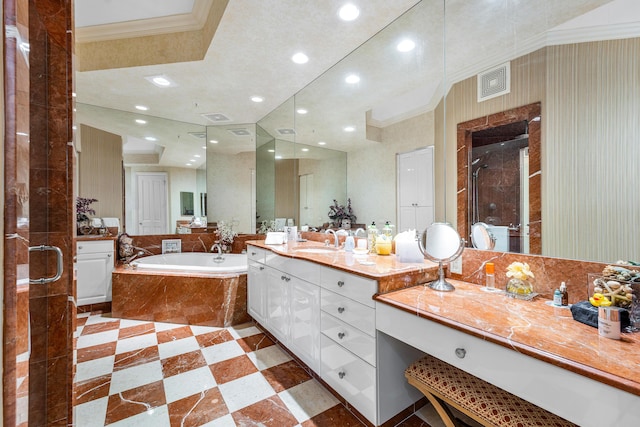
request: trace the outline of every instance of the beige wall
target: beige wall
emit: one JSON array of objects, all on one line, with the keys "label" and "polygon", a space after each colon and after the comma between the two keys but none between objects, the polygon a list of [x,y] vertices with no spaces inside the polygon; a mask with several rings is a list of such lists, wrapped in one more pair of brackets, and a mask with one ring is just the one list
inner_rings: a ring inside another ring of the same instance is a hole
[{"label": "beige wall", "polygon": [[122,169],[122,137],[89,126],[80,125],[80,149],[78,165],[79,180],[78,197],[93,198],[99,200],[91,206],[96,212],[95,217],[114,217],[119,218],[122,224],[123,210]]}]

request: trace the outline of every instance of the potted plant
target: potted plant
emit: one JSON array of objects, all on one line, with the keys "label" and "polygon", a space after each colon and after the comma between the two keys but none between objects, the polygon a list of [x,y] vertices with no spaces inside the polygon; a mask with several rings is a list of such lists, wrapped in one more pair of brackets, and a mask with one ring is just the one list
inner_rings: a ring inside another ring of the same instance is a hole
[{"label": "potted plant", "polygon": [[234,221],[224,222],[226,221],[219,221],[215,233],[218,237],[217,243],[221,244],[221,248],[224,253],[230,253],[232,250],[232,245],[235,238],[239,235],[233,228],[237,223],[234,224]]},{"label": "potted plant", "polygon": [[349,198],[346,206],[338,204],[336,199],[333,200],[334,204],[330,206],[330,210],[328,214],[333,223],[337,227],[341,227],[345,229],[350,229],[352,223],[356,223],[355,222],[357,218],[353,211],[350,198]]}]

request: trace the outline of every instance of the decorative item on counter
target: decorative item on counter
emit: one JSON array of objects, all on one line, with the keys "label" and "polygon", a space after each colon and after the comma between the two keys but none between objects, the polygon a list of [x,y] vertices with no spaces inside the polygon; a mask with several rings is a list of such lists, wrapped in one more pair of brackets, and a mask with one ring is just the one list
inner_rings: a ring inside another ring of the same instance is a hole
[{"label": "decorative item on counter", "polygon": [[569,305],[568,298],[568,292],[567,287],[565,281],[561,282],[560,288],[559,290],[561,294],[561,306],[567,306]]},{"label": "decorative item on counter", "polygon": [[588,273],[589,297],[589,301],[594,307],[607,306],[619,307],[628,310],[630,322],[630,325],[625,329],[629,332],[640,331],[640,270],[635,262],[625,262],[619,261],[614,265],[608,265],[603,269],[602,274]]},{"label": "decorative item on counter", "polygon": [[237,221],[218,221],[218,227],[215,233],[218,237],[218,241],[221,245],[224,253],[230,253],[232,249],[232,245],[235,238],[238,234],[234,229],[234,225],[237,225]]},{"label": "decorative item on counter", "polygon": [[345,252],[353,252],[353,251],[355,247],[355,241],[353,236],[350,232],[349,234],[345,239],[344,248]]},{"label": "decorative item on counter", "polygon": [[335,227],[340,227],[346,229],[351,229],[351,224],[355,222],[357,218],[353,211],[350,198],[348,198],[346,207],[337,203],[336,199],[333,200],[334,204],[329,207],[330,209],[328,213],[329,218],[331,219]]},{"label": "decorative item on counter", "polygon": [[382,233],[386,236],[391,238],[392,236],[393,238],[393,230],[394,226],[392,225],[390,225],[389,221],[386,221],[384,226],[382,230]]},{"label": "decorative item on counter", "polygon": [[[570,309],[574,320],[587,325],[597,328],[598,326],[599,307],[594,307],[590,301],[581,301],[571,305]],[[620,328],[628,330],[630,326],[630,321],[629,312],[624,309],[619,309]]]},{"label": "decorative item on counter", "polygon": [[506,285],[506,294],[515,298],[529,300],[538,295],[533,292],[533,287],[532,280],[534,279],[534,275],[527,263],[517,262],[513,262],[508,266],[506,275],[509,279]]},{"label": "decorative item on counter", "polygon": [[599,335],[607,338],[619,340],[621,330],[620,313],[619,309],[614,307],[598,307],[598,329]]},{"label": "decorative item on counter", "polygon": [[[276,221],[274,220],[269,221],[263,220],[265,221],[262,221],[258,231],[259,234],[266,234],[270,232],[276,231]],[[306,231],[308,230],[304,230],[302,231]]]},{"label": "decorative item on counter", "polygon": [[392,239],[386,235],[382,234],[382,235],[377,236],[375,243],[375,250],[378,255],[390,255],[392,248]]},{"label": "decorative item on counter", "polygon": [[91,208],[91,204],[99,201],[96,199],[90,198],[76,197],[76,220],[77,224],[78,232],[83,235],[90,234],[92,229],[90,222],[89,214],[91,215],[95,215],[95,209]]},{"label": "decorative item on counter", "polygon": [[375,224],[375,222],[372,222],[367,231],[367,241],[370,254],[371,253],[376,253],[375,247],[376,241],[378,234],[378,230]]}]

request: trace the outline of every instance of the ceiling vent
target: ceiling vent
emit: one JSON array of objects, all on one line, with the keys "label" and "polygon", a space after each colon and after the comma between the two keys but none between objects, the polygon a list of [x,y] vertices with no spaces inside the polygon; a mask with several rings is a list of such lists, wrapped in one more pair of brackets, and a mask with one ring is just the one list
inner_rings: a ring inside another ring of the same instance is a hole
[{"label": "ceiling vent", "polygon": [[232,120],[227,116],[221,113],[209,113],[205,114],[201,114],[201,116],[214,123],[218,123],[228,122]]},{"label": "ceiling vent", "polygon": [[277,129],[277,132],[281,135],[295,135],[296,133],[294,129],[288,128],[280,128],[282,129]]},{"label": "ceiling vent", "polygon": [[235,129],[228,129],[228,131],[237,136],[249,136],[252,134],[251,133],[248,129],[244,128],[237,128]]},{"label": "ceiling vent", "polygon": [[202,131],[204,132],[189,132],[187,133],[195,138],[200,139],[205,139],[206,137],[206,132]]},{"label": "ceiling vent", "polygon": [[477,82],[478,102],[480,102],[510,93],[510,63],[508,62],[476,75],[477,77]]}]

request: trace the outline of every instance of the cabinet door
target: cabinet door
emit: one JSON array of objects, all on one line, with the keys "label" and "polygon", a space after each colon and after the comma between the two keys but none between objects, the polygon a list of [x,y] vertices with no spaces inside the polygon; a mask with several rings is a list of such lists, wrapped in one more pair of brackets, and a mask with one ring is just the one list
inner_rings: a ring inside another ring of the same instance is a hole
[{"label": "cabinet door", "polygon": [[416,191],[415,195],[417,206],[433,206],[434,197],[433,168],[433,148],[429,148],[417,151],[413,154],[416,171],[415,178],[417,182],[414,184]]},{"label": "cabinet door", "polygon": [[317,372],[319,367],[320,347],[320,287],[294,277],[290,282],[290,346],[294,353],[299,357],[312,369]]},{"label": "cabinet door", "polygon": [[288,344],[289,328],[289,316],[288,311],[289,307],[288,300],[288,282],[291,278],[280,271],[268,267],[267,272],[266,313],[266,326],[270,332],[286,345]]},{"label": "cabinet door", "polygon": [[399,202],[400,206],[414,206],[417,202],[417,168],[418,166],[415,157],[412,152],[398,155],[398,176],[399,198]]},{"label": "cabinet door", "polygon": [[77,265],[77,301],[78,305],[83,305],[111,301],[111,274],[113,270],[113,258],[111,253],[94,253],[78,256]]},{"label": "cabinet door", "polygon": [[415,208],[415,227],[418,232],[421,233],[430,225],[434,222],[434,210],[433,206],[419,206]]},{"label": "cabinet door", "polygon": [[266,301],[266,291],[268,277],[266,267],[262,264],[253,262],[249,265],[248,272],[248,289],[247,287],[248,310],[249,314],[260,324],[265,325]]}]

